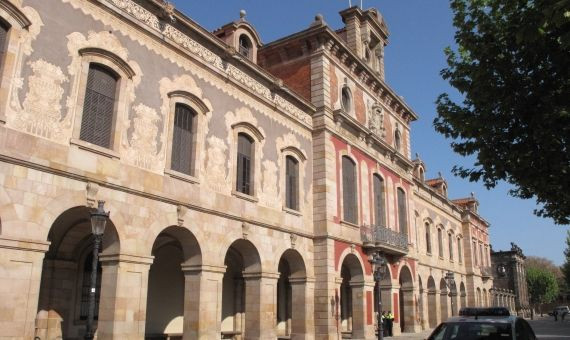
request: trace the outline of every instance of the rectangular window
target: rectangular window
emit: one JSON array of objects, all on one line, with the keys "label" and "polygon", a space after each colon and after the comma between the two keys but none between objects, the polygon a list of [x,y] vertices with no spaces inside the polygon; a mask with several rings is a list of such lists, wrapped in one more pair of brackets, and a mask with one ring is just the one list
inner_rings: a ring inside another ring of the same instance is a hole
[{"label": "rectangular window", "polygon": [[431,254],[432,252],[431,242],[430,227],[428,223],[425,224],[426,238],[426,249],[427,253]]},{"label": "rectangular window", "polygon": [[237,174],[236,189],[237,191],[248,195],[252,195],[253,190],[251,180],[253,148],[253,140],[248,136],[244,134],[240,133],[238,136],[237,168]]},{"label": "rectangular window", "polygon": [[172,147],[171,162],[171,169],[189,175],[193,175],[192,157],[193,149],[193,122],[195,115],[193,111],[188,106],[180,104],[176,104],[173,131]]},{"label": "rectangular window", "polygon": [[385,220],[385,212],[384,189],[384,182],[382,178],[378,175],[374,175],[373,179],[374,201],[374,211],[375,221],[376,225],[384,226],[386,225]]},{"label": "rectangular window", "polygon": [[453,234],[449,234],[449,257],[452,262],[454,260],[453,251]]},{"label": "rectangular window", "polygon": [[405,192],[400,188],[397,189],[398,211],[399,223],[400,231],[403,235],[408,233],[407,226],[407,218],[406,197]]},{"label": "rectangular window", "polygon": [[106,148],[111,148],[112,136],[117,78],[112,71],[105,67],[97,64],[91,64],[89,68],[81,125],[80,135],[80,139],[93,144]]},{"label": "rectangular window", "polygon": [[356,166],[351,159],[346,156],[342,158],[343,182],[343,206],[344,220],[351,223],[357,223],[357,209],[356,176]]},{"label": "rectangular window", "polygon": [[475,241],[473,241],[473,251],[472,249],[473,257],[475,265],[478,265],[477,248],[477,242]]},{"label": "rectangular window", "polygon": [[458,259],[459,263],[462,263],[462,258],[463,258],[462,254],[462,250],[461,239],[459,239],[457,240],[458,254]]},{"label": "rectangular window", "polygon": [[299,185],[298,181],[299,173],[299,165],[297,160],[294,157],[288,156],[286,158],[286,207],[295,210],[299,210],[298,199],[298,189]]}]

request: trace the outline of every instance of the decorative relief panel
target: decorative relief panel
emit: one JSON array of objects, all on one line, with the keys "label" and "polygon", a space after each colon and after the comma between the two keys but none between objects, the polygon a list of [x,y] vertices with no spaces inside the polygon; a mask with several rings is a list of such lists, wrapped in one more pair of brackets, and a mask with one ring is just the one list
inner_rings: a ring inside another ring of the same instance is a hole
[{"label": "decorative relief panel", "polygon": [[369,106],[369,111],[368,115],[369,119],[369,129],[380,138],[385,138],[385,134],[386,134],[384,126],[384,115],[382,106],[378,103],[375,103],[371,106]]},{"label": "decorative relief panel", "polygon": [[[143,104],[139,104],[133,107],[136,116],[132,119],[133,129],[131,138],[127,141],[127,161],[132,164],[139,167],[150,170],[158,171],[163,168],[164,153],[157,148],[157,140],[159,129],[158,123],[160,122],[160,118],[154,109]],[[162,144],[162,150],[165,144]]]},{"label": "decorative relief panel", "polygon": [[229,157],[226,156],[226,152],[228,148],[224,141],[220,138],[212,136],[207,139],[206,169],[209,169],[205,174],[208,186],[215,191],[223,193],[229,193],[231,189],[231,182],[227,174],[227,170],[229,166]]},{"label": "decorative relief panel", "polygon": [[28,91],[25,97],[21,111],[17,114],[8,115],[8,125],[22,131],[59,142],[66,142],[70,135],[71,121],[70,117],[62,117],[61,110],[61,102],[64,92],[62,84],[68,81],[68,79],[59,67],[49,63],[42,59],[27,63],[34,72],[28,78]]},{"label": "decorative relief panel", "polygon": [[261,190],[259,196],[260,200],[263,204],[273,208],[277,209],[281,207],[280,197],[278,191],[278,170],[277,165],[272,161],[266,160],[262,162],[263,167],[262,182]]}]

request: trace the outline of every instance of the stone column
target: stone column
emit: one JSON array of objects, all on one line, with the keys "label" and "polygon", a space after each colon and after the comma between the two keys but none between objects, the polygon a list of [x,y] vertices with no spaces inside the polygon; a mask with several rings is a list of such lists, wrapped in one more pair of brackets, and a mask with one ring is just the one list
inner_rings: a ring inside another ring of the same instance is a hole
[{"label": "stone column", "polygon": [[185,277],[184,306],[184,326],[183,339],[210,339],[219,338],[221,331],[221,311],[223,279],[225,271],[225,267],[202,265],[182,265],[182,270]]},{"label": "stone column", "polygon": [[277,284],[280,274],[265,272],[263,273],[244,273],[246,289],[245,306],[245,333],[244,340],[257,339],[275,339],[276,335],[275,328],[276,312]]},{"label": "stone column", "polygon": [[428,296],[427,289],[424,289],[420,292],[421,296],[421,300],[422,302],[420,306],[421,320],[421,325],[422,329],[430,329],[429,325],[428,308]]},{"label": "stone column", "polygon": [[314,313],[314,302],[313,298],[314,286],[314,279],[300,278],[290,278],[289,280],[292,290],[292,304],[291,327],[291,340],[314,340],[314,318],[312,317]]},{"label": "stone column", "polygon": [[100,255],[102,271],[99,316],[97,330],[97,339],[144,339],[145,331],[148,284],[148,274],[153,257],[149,257],[123,254],[115,254],[111,255]]},{"label": "stone column", "polygon": [[400,319],[404,321],[404,332],[411,332],[413,333],[421,331],[421,323],[416,316],[416,312],[419,312],[419,308],[416,308],[416,302],[414,296],[415,296],[413,286],[408,288],[402,288],[401,293],[403,294],[404,312],[400,311]]},{"label": "stone column", "polygon": [[0,242],[0,338],[21,339],[33,339],[35,335],[35,320],[38,309],[38,302],[44,255],[48,248],[50,243],[15,239],[2,236]]},{"label": "stone column", "polygon": [[364,281],[358,282],[352,282],[351,280],[350,284],[352,295],[352,339],[361,339],[365,338],[366,311],[365,294],[365,285]]}]

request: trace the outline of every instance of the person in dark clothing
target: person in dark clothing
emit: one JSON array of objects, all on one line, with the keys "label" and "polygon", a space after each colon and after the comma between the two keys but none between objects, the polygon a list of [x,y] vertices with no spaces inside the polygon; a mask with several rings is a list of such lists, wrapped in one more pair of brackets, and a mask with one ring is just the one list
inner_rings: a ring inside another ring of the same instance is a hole
[{"label": "person in dark clothing", "polygon": [[384,337],[388,336],[388,323],[386,311],[382,311],[382,319],[383,335]]},{"label": "person in dark clothing", "polygon": [[387,317],[386,315],[387,320],[388,336],[393,336],[393,328],[394,316],[391,311],[388,311]]},{"label": "person in dark clothing", "polygon": [[555,309],[553,313],[554,319],[554,321],[558,321],[558,311]]}]

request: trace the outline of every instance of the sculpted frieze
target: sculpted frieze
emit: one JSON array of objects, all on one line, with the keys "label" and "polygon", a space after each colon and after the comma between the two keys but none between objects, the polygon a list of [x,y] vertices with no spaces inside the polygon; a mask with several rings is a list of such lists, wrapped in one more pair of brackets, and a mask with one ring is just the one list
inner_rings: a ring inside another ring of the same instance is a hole
[{"label": "sculpted frieze", "polygon": [[135,114],[132,120],[133,127],[130,139],[125,138],[126,142],[127,156],[127,161],[134,165],[145,169],[158,171],[162,169],[162,162],[164,158],[162,150],[165,144],[162,144],[161,150],[158,149],[157,140],[159,129],[160,118],[155,109],[142,104],[138,104],[132,108]]},{"label": "sculpted frieze", "polygon": [[229,193],[231,185],[231,183],[227,174],[227,170],[229,166],[229,160],[226,154],[228,147],[222,139],[211,135],[207,140],[206,169],[209,169],[205,173],[206,181],[208,185],[212,190],[223,193]]}]

